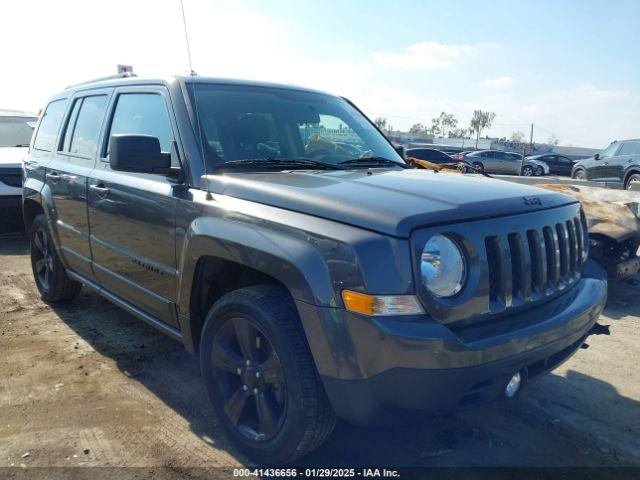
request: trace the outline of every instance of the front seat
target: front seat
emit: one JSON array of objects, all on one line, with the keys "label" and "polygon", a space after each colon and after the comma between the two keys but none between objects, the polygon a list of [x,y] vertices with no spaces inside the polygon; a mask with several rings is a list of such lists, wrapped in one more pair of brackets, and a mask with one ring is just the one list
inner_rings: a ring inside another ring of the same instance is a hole
[{"label": "front seat", "polygon": [[237,121],[234,129],[235,137],[237,144],[238,157],[242,159],[251,159],[262,158],[268,156],[276,156],[278,152],[264,143],[269,140],[269,126],[265,118],[259,115],[253,114],[243,114]]}]

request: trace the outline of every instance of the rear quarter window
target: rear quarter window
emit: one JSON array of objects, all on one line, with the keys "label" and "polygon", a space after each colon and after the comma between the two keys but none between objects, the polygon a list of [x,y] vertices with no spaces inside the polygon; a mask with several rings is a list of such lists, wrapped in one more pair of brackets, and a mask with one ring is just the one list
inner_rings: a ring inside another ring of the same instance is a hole
[{"label": "rear quarter window", "polygon": [[66,99],[62,99],[53,101],[47,106],[42,116],[34,142],[34,149],[51,152],[54,148],[55,142],[63,115],[66,109],[67,101]]}]

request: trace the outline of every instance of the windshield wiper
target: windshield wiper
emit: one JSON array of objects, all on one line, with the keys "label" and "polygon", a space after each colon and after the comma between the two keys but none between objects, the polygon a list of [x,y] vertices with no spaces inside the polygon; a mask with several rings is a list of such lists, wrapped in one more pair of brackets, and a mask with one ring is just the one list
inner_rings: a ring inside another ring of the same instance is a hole
[{"label": "windshield wiper", "polygon": [[349,164],[377,165],[391,165],[398,166],[403,168],[407,168],[407,166],[398,162],[383,157],[375,156],[370,157],[365,157],[352,159],[339,162],[340,165]]},{"label": "windshield wiper", "polygon": [[16,144],[18,145],[14,145],[14,147],[27,147],[30,145],[28,144]]},{"label": "windshield wiper", "polygon": [[291,165],[295,166],[299,165],[321,167],[327,169],[340,170],[345,169],[338,165],[314,160],[304,159],[284,158],[264,157],[266,158],[252,159],[243,159],[226,161],[219,165],[218,168],[241,166],[250,165],[248,166],[257,165]]}]

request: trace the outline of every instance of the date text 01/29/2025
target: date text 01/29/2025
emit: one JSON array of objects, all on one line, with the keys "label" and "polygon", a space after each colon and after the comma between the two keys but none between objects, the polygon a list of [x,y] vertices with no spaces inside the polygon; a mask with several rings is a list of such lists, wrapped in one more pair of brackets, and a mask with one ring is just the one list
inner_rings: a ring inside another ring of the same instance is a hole
[{"label": "date text 01/29/2025", "polygon": [[401,474],[396,470],[381,468],[364,468],[360,469],[348,468],[307,468],[303,469],[291,468],[266,468],[250,469],[247,468],[243,469],[233,469],[233,477],[257,477],[261,478],[268,477],[289,477],[293,478],[298,477],[319,478],[317,477],[332,478],[353,478],[357,477],[372,478],[399,478]]}]

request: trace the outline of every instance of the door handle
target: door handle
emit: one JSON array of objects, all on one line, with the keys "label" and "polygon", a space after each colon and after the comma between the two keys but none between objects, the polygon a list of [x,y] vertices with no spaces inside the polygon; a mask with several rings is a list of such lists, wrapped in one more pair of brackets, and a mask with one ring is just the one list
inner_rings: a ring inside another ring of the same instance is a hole
[{"label": "door handle", "polygon": [[609,165],[609,162],[603,162],[603,165]]},{"label": "door handle", "polygon": [[99,197],[103,198],[107,196],[110,190],[110,189],[104,186],[104,184],[99,184],[97,185],[90,185],[90,190],[96,193]]},{"label": "door handle", "polygon": [[60,180],[70,181],[74,181],[77,177],[75,175],[65,174],[60,174],[59,177]]},{"label": "door handle", "polygon": [[53,183],[57,183],[60,179],[60,175],[56,173],[47,173],[45,177]]},{"label": "door handle", "polygon": [[25,160],[24,164],[24,168],[29,171],[33,171],[37,169],[38,167],[38,166],[37,162],[26,162]]}]

